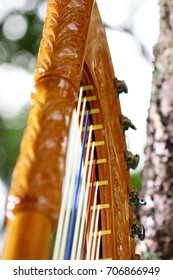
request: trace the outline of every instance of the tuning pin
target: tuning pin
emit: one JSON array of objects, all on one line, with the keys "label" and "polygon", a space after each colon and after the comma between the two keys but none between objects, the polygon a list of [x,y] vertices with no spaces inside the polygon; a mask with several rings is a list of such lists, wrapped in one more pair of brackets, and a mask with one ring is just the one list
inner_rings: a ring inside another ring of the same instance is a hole
[{"label": "tuning pin", "polygon": [[146,201],[142,198],[138,196],[138,190],[137,192],[136,188],[132,187],[134,188],[131,188],[129,195],[129,201],[128,201],[130,205],[134,205],[138,204],[142,205],[146,205]]},{"label": "tuning pin", "polygon": [[126,151],[126,154],[125,154],[127,169],[129,170],[130,168],[134,170],[136,169],[139,163],[140,157],[138,154],[133,155],[130,151]]},{"label": "tuning pin", "polygon": [[124,132],[130,128],[134,129],[135,131],[136,129],[136,127],[132,124],[131,120],[126,117],[122,115],[121,118],[121,122],[123,133],[126,133]]},{"label": "tuning pin", "polygon": [[132,254],[132,260],[141,260],[141,256],[138,254]]},{"label": "tuning pin", "polygon": [[137,222],[139,221],[134,220],[131,226],[131,230],[130,228],[131,233],[131,237],[134,238],[135,238],[136,235],[141,241],[145,239],[145,229],[143,225],[139,223]]},{"label": "tuning pin", "polygon": [[144,198],[138,197],[138,204],[142,205],[146,205],[146,200],[145,202]]},{"label": "tuning pin", "polygon": [[124,92],[124,93],[128,93],[128,88],[124,80],[118,80],[115,76],[115,83],[117,94],[118,95]]}]

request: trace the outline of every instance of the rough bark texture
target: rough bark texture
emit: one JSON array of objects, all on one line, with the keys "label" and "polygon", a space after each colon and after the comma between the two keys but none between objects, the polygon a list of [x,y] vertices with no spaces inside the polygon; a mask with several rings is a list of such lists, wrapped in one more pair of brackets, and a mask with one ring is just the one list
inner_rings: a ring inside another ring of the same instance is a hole
[{"label": "rough bark texture", "polygon": [[146,160],[143,172],[143,188],[142,192],[147,202],[147,206],[140,210],[141,221],[146,228],[146,237],[145,242],[141,242],[138,246],[138,250],[142,253],[151,253],[147,258],[152,258],[154,253],[159,259],[173,259],[173,38],[173,0],[160,0],[160,35],[157,44],[154,49],[155,60],[154,67],[151,100],[147,123],[147,133],[148,133],[146,149],[145,148]]}]

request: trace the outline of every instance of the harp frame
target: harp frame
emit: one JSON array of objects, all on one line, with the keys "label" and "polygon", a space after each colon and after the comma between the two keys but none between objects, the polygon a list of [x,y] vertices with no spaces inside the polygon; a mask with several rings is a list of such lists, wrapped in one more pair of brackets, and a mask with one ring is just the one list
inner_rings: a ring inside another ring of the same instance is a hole
[{"label": "harp frame", "polygon": [[125,137],[122,131],[121,116],[121,110],[117,85],[105,33],[104,27],[99,14],[96,2],[92,0],[49,0],[47,12],[43,30],[43,37],[41,41],[35,73],[35,86],[32,95],[32,103],[26,127],[21,144],[20,153],[13,174],[11,186],[7,201],[7,208],[6,212],[7,222],[3,249],[2,254],[2,259],[49,259],[52,235],[56,227],[60,205],[62,180],[63,181],[67,142],[72,112],[76,104],[81,83],[85,85],[92,83],[101,115],[99,120],[93,115],[93,122],[102,122],[104,129],[96,134],[96,138],[104,137],[105,146],[97,150],[98,156],[107,158],[107,164],[98,166],[100,180],[107,178],[109,187],[100,187],[101,203],[111,206],[102,212],[101,222],[104,230],[108,229],[111,234],[102,236],[103,259],[131,259],[135,251],[134,240],[131,236],[132,209],[128,203],[130,176],[125,157],[126,149]]}]

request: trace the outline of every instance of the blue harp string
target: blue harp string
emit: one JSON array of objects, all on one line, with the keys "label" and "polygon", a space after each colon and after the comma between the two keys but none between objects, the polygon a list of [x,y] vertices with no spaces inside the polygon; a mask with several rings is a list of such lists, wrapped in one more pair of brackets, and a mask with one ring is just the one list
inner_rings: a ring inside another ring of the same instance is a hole
[{"label": "blue harp string", "polygon": [[72,213],[71,217],[69,230],[67,243],[65,256],[65,260],[69,260],[70,258],[72,245],[74,230],[76,217],[77,207],[77,202],[79,190],[80,184],[81,175],[82,171],[82,165],[84,154],[86,141],[87,133],[89,118],[90,110],[87,111],[87,112],[85,124],[84,137],[83,135],[82,150],[81,154],[79,170],[76,184],[75,189],[74,201],[73,204]]}]

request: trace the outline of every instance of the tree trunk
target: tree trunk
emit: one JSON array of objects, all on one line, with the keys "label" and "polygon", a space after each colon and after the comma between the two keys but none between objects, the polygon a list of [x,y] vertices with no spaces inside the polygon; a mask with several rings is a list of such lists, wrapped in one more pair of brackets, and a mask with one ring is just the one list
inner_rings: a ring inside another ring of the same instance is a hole
[{"label": "tree trunk", "polygon": [[160,0],[160,33],[158,42],[154,49],[154,54],[155,58],[154,67],[151,100],[147,123],[147,144],[145,150],[146,158],[145,165],[142,176],[143,178],[143,187],[142,192],[148,205],[140,208],[139,213],[141,217],[141,221],[146,229],[146,237],[144,242],[140,242],[138,246],[138,251],[141,253],[151,253],[147,258],[152,258],[153,252],[159,259],[173,259],[173,37],[173,0]]}]

